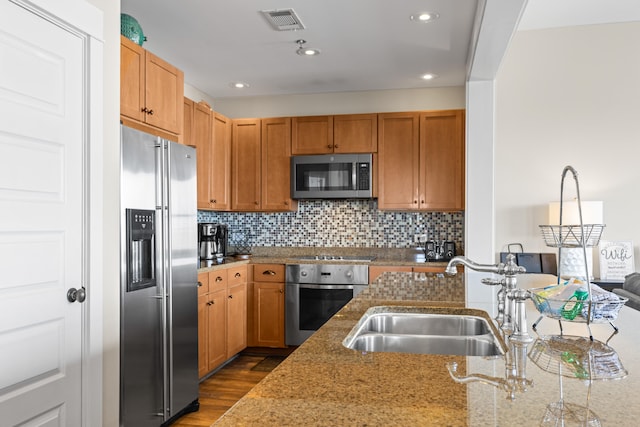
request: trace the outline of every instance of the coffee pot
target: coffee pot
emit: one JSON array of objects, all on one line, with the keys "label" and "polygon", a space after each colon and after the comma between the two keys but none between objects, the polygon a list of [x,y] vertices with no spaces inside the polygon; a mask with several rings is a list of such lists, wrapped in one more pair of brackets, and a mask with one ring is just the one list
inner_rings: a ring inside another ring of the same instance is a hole
[{"label": "coffee pot", "polygon": [[198,223],[199,249],[200,260],[221,260],[226,256],[227,248],[227,232],[228,228],[226,224],[212,223]]}]

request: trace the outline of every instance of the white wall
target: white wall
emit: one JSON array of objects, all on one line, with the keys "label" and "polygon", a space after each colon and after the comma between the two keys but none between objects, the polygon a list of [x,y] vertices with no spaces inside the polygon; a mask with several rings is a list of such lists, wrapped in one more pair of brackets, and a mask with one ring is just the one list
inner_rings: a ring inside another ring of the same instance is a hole
[{"label": "white wall", "polygon": [[[517,32],[504,59],[496,80],[495,202],[496,246],[498,253],[508,243],[521,242],[526,250],[552,252],[557,250],[545,246],[540,235],[538,225],[547,223],[547,202],[560,199],[561,173],[565,165],[571,165],[578,170],[581,200],[602,200],[604,204],[605,240],[634,240],[636,271],[640,262],[638,247],[640,240],[639,214],[640,210],[640,167],[640,55],[638,47],[640,36],[640,22],[629,23],[585,26]],[[565,199],[575,197],[575,181],[569,174],[565,180]],[[593,274],[600,272],[595,261]]]},{"label": "white wall", "polygon": [[346,114],[382,112],[412,111],[438,109],[456,109],[465,108],[465,87],[452,87],[397,90],[391,90],[294,95],[227,98],[219,98],[214,100],[213,109],[231,118],[295,116],[332,114]]},{"label": "white wall", "polygon": [[[184,87],[184,96],[196,102],[204,101],[208,103],[209,105],[213,106],[214,100],[211,96],[203,92],[197,88],[185,82]],[[189,76],[184,76],[187,77]]]}]

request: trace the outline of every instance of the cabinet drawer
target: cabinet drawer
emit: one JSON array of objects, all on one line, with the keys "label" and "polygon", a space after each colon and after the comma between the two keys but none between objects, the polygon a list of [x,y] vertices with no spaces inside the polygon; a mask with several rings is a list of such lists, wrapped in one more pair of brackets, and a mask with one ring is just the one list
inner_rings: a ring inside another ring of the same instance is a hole
[{"label": "cabinet drawer", "polygon": [[213,292],[222,289],[226,289],[228,281],[228,269],[220,269],[222,270],[217,270],[209,272],[209,292]]},{"label": "cabinet drawer", "polygon": [[285,282],[285,266],[282,264],[254,264],[253,267],[253,280],[256,282]]},{"label": "cabinet drawer", "polygon": [[247,282],[247,265],[242,265],[240,266],[234,267],[227,269],[228,275],[228,284],[230,287],[238,284]]},{"label": "cabinet drawer", "polygon": [[199,273],[198,276],[198,296],[204,295],[205,294],[209,292],[209,273]]}]

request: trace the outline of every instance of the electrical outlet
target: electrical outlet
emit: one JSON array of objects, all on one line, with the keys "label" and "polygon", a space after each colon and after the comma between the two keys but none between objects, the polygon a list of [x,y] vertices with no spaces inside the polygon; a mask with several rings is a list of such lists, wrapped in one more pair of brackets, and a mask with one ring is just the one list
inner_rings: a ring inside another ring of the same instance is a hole
[{"label": "electrical outlet", "polygon": [[414,237],[414,241],[417,243],[425,243],[427,240],[427,234],[415,234]]}]

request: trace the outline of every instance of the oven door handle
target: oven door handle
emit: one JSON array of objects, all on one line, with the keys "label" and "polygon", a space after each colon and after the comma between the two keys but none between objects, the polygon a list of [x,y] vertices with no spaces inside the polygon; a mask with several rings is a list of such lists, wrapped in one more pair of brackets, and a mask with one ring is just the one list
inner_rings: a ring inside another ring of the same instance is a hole
[{"label": "oven door handle", "polygon": [[302,289],[354,289],[355,286],[363,286],[363,285],[341,284],[298,284],[297,286]]}]

